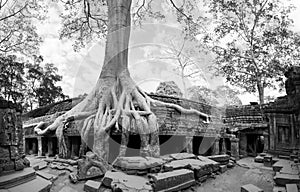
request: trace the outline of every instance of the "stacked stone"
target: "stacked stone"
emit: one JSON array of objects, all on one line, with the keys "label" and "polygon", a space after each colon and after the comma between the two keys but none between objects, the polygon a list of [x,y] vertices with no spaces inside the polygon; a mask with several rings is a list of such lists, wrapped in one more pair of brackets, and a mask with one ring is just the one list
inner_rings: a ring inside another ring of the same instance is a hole
[{"label": "stacked stone", "polygon": [[1,153],[0,162],[0,174],[3,172],[15,170],[22,170],[24,167],[29,166],[29,161],[24,158],[23,141],[23,133],[21,115],[21,108],[17,105],[9,101],[4,100],[0,100],[0,155]]}]

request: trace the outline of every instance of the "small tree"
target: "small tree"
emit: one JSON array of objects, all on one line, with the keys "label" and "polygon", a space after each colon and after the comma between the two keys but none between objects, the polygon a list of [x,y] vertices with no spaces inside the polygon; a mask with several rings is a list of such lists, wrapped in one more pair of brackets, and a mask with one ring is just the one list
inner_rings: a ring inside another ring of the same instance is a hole
[{"label": "small tree", "polygon": [[214,31],[213,35],[208,34],[204,39],[207,44],[211,47],[216,56],[213,67],[218,75],[223,74],[226,78],[226,80],[232,84],[242,88],[249,92],[254,92],[258,91],[260,104],[264,103],[264,89],[267,87],[274,87],[274,83],[282,80],[283,73],[287,67],[293,65],[295,61],[295,57],[299,57],[299,47],[295,41],[298,37],[290,28],[293,22],[289,16],[293,6],[286,6],[279,0],[235,0],[225,1],[213,0],[209,2],[210,10],[214,17]]},{"label": "small tree", "polygon": [[182,97],[182,93],[181,91],[174,81],[168,81],[166,82],[161,82],[157,88],[156,90],[156,94],[172,96],[178,97]]}]

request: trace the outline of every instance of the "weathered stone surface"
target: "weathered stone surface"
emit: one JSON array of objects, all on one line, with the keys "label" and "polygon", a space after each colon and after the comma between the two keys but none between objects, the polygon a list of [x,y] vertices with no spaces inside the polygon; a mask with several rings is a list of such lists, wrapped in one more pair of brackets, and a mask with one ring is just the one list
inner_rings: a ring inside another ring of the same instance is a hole
[{"label": "weathered stone surface", "polygon": [[138,156],[134,157],[120,157],[117,159],[116,160],[113,166],[116,168],[121,170],[127,173],[128,174],[133,175],[137,174],[138,175],[144,175],[148,173],[149,172],[153,173],[158,172],[161,170],[161,166],[165,163],[165,161],[159,158],[147,157],[143,157]]},{"label": "weathered stone surface", "polygon": [[274,180],[277,185],[284,186],[287,184],[296,184],[300,183],[300,180],[299,175],[297,175],[285,174],[276,172],[276,175],[274,176]]},{"label": "weathered stone surface", "polygon": [[43,171],[36,171],[36,174],[41,177],[48,180],[53,182],[55,180],[59,177],[58,176],[48,173],[47,173]]},{"label": "weathered stone surface", "polygon": [[25,168],[25,169],[21,171],[17,171],[13,173],[1,176],[0,183],[0,188],[4,188],[5,189],[10,188],[17,185],[28,182],[28,181],[33,180],[36,178],[35,171],[31,168]]},{"label": "weathered stone surface", "polygon": [[100,188],[101,183],[97,181],[89,180],[84,184],[84,191],[89,192],[98,192]]},{"label": "weathered stone surface", "polygon": [[241,192],[263,192],[263,190],[252,184],[246,184],[248,185],[243,185],[241,188]]},{"label": "weathered stone surface", "polygon": [[47,162],[43,161],[39,163],[38,166],[38,170],[41,170],[47,168]]},{"label": "weathered stone surface", "polygon": [[10,192],[46,192],[50,191],[51,185],[52,187],[52,182],[49,181],[38,176],[35,179],[25,183],[18,185],[14,187],[10,188],[9,189]]},{"label": "weathered stone surface", "polygon": [[220,165],[220,172],[223,173],[227,171],[227,165]]},{"label": "weathered stone surface", "polygon": [[190,153],[177,153],[173,154],[170,154],[169,156],[174,159],[176,160],[187,159],[195,159],[196,157],[194,154]]},{"label": "weathered stone surface", "polygon": [[77,183],[78,181],[78,179],[77,174],[73,173],[70,173],[69,176],[70,181],[73,183]]},{"label": "weathered stone surface", "polygon": [[120,189],[124,191],[153,191],[153,189],[149,182],[146,178],[138,176],[132,175],[128,175],[122,172],[117,172],[107,171],[105,175],[104,176],[102,183],[104,186],[115,189]]},{"label": "weathered stone surface", "polygon": [[221,155],[217,155],[211,156],[206,157],[208,158],[219,163],[223,165],[228,163],[230,158],[230,156],[225,154]]},{"label": "weathered stone surface", "polygon": [[286,188],[281,186],[274,186],[273,191],[274,192],[286,192]]},{"label": "weathered stone surface", "polygon": [[264,156],[264,166],[268,167],[272,167],[273,162],[272,161],[272,156]]},{"label": "weathered stone surface", "polygon": [[77,190],[75,190],[75,189],[71,187],[66,185],[67,186],[65,186],[58,192],[77,192]]},{"label": "weathered stone surface", "polygon": [[256,156],[254,159],[255,162],[260,163],[264,163],[264,157],[262,156]]},{"label": "weathered stone surface", "polygon": [[278,161],[272,165],[273,169],[275,172],[279,172],[284,166],[288,166],[291,165],[290,161],[281,159],[281,160]]},{"label": "weathered stone surface", "polygon": [[298,167],[295,167],[297,166],[292,164],[291,166],[287,165],[283,167],[280,171],[280,173],[290,174],[294,175],[298,175],[299,173]]},{"label": "weathered stone surface", "polygon": [[179,169],[181,170],[176,170],[169,172],[153,174],[149,174],[149,177],[152,181],[154,190],[157,191],[178,191],[191,186],[195,184],[194,173],[193,171],[185,169]]},{"label": "weathered stone surface", "polygon": [[194,171],[196,179],[200,179],[199,178],[204,176],[205,175],[209,175],[213,172],[216,171],[219,164],[209,159],[203,160],[206,158],[202,157],[201,159],[189,159],[175,160],[165,164],[164,167],[164,171],[170,171],[180,169],[189,169],[193,171]]},{"label": "weathered stone surface", "polygon": [[286,191],[289,192],[298,192],[298,188],[296,184],[286,184]]}]

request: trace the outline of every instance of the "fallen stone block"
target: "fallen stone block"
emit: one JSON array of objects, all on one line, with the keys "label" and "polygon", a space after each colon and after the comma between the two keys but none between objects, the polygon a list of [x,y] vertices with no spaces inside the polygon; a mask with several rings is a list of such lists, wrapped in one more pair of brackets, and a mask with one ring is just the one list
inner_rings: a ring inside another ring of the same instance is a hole
[{"label": "fallen stone block", "polygon": [[298,188],[296,184],[286,184],[286,192],[298,192]]},{"label": "fallen stone block", "polygon": [[65,186],[58,192],[77,192],[77,190],[75,190],[75,189],[71,187],[66,185],[67,186]]},{"label": "fallen stone block", "polygon": [[173,154],[170,154],[169,156],[174,159],[176,160],[189,159],[194,159],[197,157],[193,154],[189,153],[177,153]]},{"label": "fallen stone block", "polygon": [[187,188],[195,184],[194,173],[193,171],[185,169],[179,169],[181,170],[176,170],[169,172],[153,174],[149,174],[150,181],[153,185],[154,191],[179,191],[183,189]]},{"label": "fallen stone block", "polygon": [[47,168],[47,162],[43,162],[45,161],[41,162],[38,164],[38,170],[41,170]]},{"label": "fallen stone block", "polygon": [[299,175],[295,175],[280,173],[276,172],[276,175],[274,176],[274,180],[277,185],[281,186],[285,186],[287,184],[296,184],[300,183],[300,180]]},{"label": "fallen stone block", "polygon": [[36,174],[43,178],[53,182],[55,180],[59,177],[58,176],[48,173],[41,171],[36,171]]},{"label": "fallen stone block", "polygon": [[248,185],[243,185],[241,188],[241,192],[263,192],[263,190],[256,186],[252,184],[246,184]]},{"label": "fallen stone block", "polygon": [[272,167],[273,162],[272,161],[272,156],[264,156],[264,161],[263,159],[264,166],[268,167]]},{"label": "fallen stone block", "polygon": [[78,181],[78,179],[77,174],[73,173],[70,173],[69,176],[70,181],[73,183],[77,183]]},{"label": "fallen stone block", "polygon": [[273,192],[286,192],[286,188],[281,186],[274,186],[273,188]]},{"label": "fallen stone block", "polygon": [[89,192],[98,192],[100,188],[101,182],[94,181],[92,180],[88,180],[84,185],[84,191]]},{"label": "fallen stone block", "polygon": [[264,163],[264,157],[260,156],[256,156],[254,159],[255,162],[260,163]]},{"label": "fallen stone block", "polygon": [[206,157],[208,158],[221,164],[221,165],[225,165],[229,162],[230,156],[225,154],[223,155],[218,155],[210,156]]},{"label": "fallen stone block", "polygon": [[267,153],[261,153],[258,155],[262,157],[267,156]]},{"label": "fallen stone block", "polygon": [[103,185],[107,187],[114,189],[112,190],[132,191],[153,191],[152,185],[149,182],[149,180],[143,177],[132,175],[128,175],[122,172],[119,172],[107,171],[104,176],[102,182]]},{"label": "fallen stone block", "polygon": [[165,162],[165,161],[159,158],[149,157],[144,157],[137,156],[133,157],[119,157],[115,162],[113,166],[117,169],[121,170],[125,172],[130,175],[136,175],[136,174],[140,175],[144,175],[148,173],[148,171],[153,172],[159,172],[162,166]]},{"label": "fallen stone block", "polygon": [[227,171],[227,165],[220,165],[220,172],[223,173]]},{"label": "fallen stone block", "polygon": [[234,163],[230,162],[227,164],[227,168],[232,168],[236,165]]},{"label": "fallen stone block", "polygon": [[291,165],[290,161],[286,160],[281,160],[283,159],[280,160],[272,165],[273,169],[273,171],[278,172],[285,166],[290,166]]},{"label": "fallen stone block", "polygon": [[283,155],[278,155],[278,158],[283,159],[289,160],[291,158],[289,156]]},{"label": "fallen stone block", "polygon": [[9,188],[9,192],[46,192],[50,191],[51,185],[52,187],[52,182],[49,181],[41,177],[37,176],[36,177],[35,179],[25,183],[15,186],[16,187]]}]

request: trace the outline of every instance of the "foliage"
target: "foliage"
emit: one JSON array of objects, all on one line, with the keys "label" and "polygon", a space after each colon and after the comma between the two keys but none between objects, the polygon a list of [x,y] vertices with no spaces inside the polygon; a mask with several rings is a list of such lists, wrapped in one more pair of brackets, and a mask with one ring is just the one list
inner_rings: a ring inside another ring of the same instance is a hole
[{"label": "foliage", "polygon": [[62,92],[61,87],[56,85],[56,83],[62,80],[62,76],[57,74],[57,68],[52,64],[47,64],[43,67],[41,67],[42,57],[35,57],[35,63],[27,63],[18,61],[18,58],[14,55],[10,55],[8,56],[0,56],[0,86],[1,92],[0,94],[4,99],[13,101],[15,103],[22,104],[25,110],[32,110],[34,106],[38,105],[41,106],[51,103],[58,99],[65,99],[66,97]]},{"label": "foliage", "polygon": [[9,53],[12,54],[21,53],[26,55],[30,55],[38,52],[38,47],[41,42],[41,38],[38,36],[35,25],[35,20],[41,20],[45,18],[46,8],[44,1],[38,0],[25,0],[21,1],[15,0],[5,0],[0,2],[0,53],[5,54]]},{"label": "foliage", "polygon": [[[89,44],[97,41],[105,39],[107,32],[108,19],[107,1],[103,0],[70,0],[66,1],[62,1],[65,9],[61,15],[63,26],[60,32],[60,39],[68,38],[72,38],[75,40],[73,46],[75,51],[77,51]],[[164,20],[169,12],[165,10],[166,7],[171,10],[172,16],[180,23],[184,32],[190,36],[194,36],[200,33],[203,29],[202,23],[206,21],[200,12],[197,6],[193,6],[199,2],[195,0],[187,0],[183,2],[179,2],[171,0],[167,1],[140,0],[133,0],[131,7],[131,19],[134,25],[141,25],[143,21],[151,21]]]},{"label": "foliage", "polygon": [[156,93],[157,94],[171,96],[182,97],[182,93],[181,91],[174,81],[168,81],[164,82],[161,82],[157,88]]},{"label": "foliage", "polygon": [[231,105],[241,105],[242,103],[240,99],[237,96],[239,93],[236,91],[227,86],[219,86],[214,90],[205,87],[199,86],[193,86],[189,88],[188,89],[188,98],[195,101],[203,103],[206,103],[215,106],[225,107]]},{"label": "foliage", "polygon": [[297,41],[298,35],[293,32],[290,28],[293,22],[288,16],[292,10],[293,6],[286,6],[279,0],[230,0],[222,1],[214,0],[210,2],[210,11],[214,17],[214,30],[213,35],[207,34],[203,39],[216,55],[215,62],[213,67],[218,75],[224,75],[229,83],[243,88],[249,92],[254,92],[258,91],[261,104],[263,103],[264,93],[264,88],[269,87],[275,88],[275,82],[282,82],[283,73],[287,67],[293,65],[299,58],[299,47]]},{"label": "foliage", "polygon": [[197,42],[194,38],[190,38],[186,36],[183,37],[183,34],[169,35],[162,33],[156,37],[156,43],[165,45],[165,47],[158,49],[153,50],[150,56],[152,60],[163,60],[171,63],[174,67],[173,72],[181,79],[183,86],[183,94],[186,98],[187,89],[186,80],[206,80],[204,76],[203,72],[201,68],[202,58],[200,53],[201,49]]},{"label": "foliage", "polygon": [[24,70],[25,65],[24,64],[17,61],[17,57],[13,55],[10,55],[6,57],[2,56],[0,58],[0,87],[1,93],[0,93],[3,98],[7,100],[11,100],[15,103],[18,103],[23,101],[24,97],[23,93],[25,89]]}]

